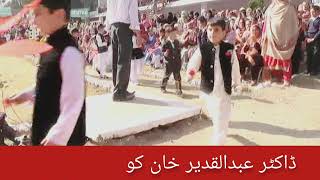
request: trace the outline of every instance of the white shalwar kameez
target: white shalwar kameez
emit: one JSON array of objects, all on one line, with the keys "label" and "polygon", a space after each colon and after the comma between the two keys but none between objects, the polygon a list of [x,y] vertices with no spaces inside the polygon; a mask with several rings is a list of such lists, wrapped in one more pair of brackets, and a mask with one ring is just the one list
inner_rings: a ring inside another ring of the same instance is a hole
[{"label": "white shalwar kameez", "polygon": [[[131,62],[130,80],[130,82],[134,84],[134,85],[138,85],[139,83],[139,78],[142,73],[143,73],[144,63],[144,56],[136,60],[137,57],[133,57],[133,58]],[[136,49],[142,48],[142,47],[138,45],[136,36],[134,36],[132,37],[133,45],[133,51],[138,50]],[[143,55],[142,49],[141,52]]]},{"label": "white shalwar kameez", "polygon": [[106,46],[108,49],[108,51],[102,53],[98,53],[97,57],[98,62],[97,63],[98,69],[100,72],[100,76],[104,77],[105,76],[106,76],[107,67],[108,55],[109,48],[107,47],[108,45],[107,43],[102,41],[101,36],[98,35],[96,36],[97,46],[100,47]]},{"label": "white shalwar kameez", "polygon": [[[205,92],[200,92],[200,98],[205,101],[205,103],[208,113],[209,118],[213,121],[213,133],[210,139],[212,145],[219,146],[224,145],[226,142],[228,127],[229,122],[231,117],[231,95],[227,94],[224,87],[224,81],[223,79],[219,56],[220,48],[219,46],[215,46],[216,49],[214,67],[210,68],[214,68],[214,86],[213,91],[209,94],[203,93]],[[231,58],[232,64],[232,81],[235,86],[240,85],[241,82],[240,77],[240,72],[238,59],[234,50]],[[193,69],[197,71],[200,69],[202,59],[200,49],[198,48],[195,53],[190,60],[188,67],[188,72]]]}]

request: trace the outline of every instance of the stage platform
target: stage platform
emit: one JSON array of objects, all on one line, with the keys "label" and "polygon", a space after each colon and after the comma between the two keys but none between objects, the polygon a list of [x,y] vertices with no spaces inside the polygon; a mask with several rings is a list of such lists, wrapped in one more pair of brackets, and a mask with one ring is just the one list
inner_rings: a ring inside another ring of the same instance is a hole
[{"label": "stage platform", "polygon": [[123,137],[135,134],[155,128],[159,126],[169,124],[188,118],[201,114],[201,106],[195,106],[187,105],[182,102],[175,100],[166,99],[155,95],[148,94],[142,93],[144,94],[137,94],[135,100],[128,102],[113,102],[111,94],[89,97],[87,100],[87,136],[98,143],[102,143],[109,139]]}]

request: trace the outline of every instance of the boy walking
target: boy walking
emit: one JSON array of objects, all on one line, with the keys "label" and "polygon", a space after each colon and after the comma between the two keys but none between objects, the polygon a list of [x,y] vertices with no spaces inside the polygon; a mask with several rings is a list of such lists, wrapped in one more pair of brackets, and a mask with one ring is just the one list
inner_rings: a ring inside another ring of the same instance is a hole
[{"label": "boy walking", "polygon": [[164,54],[165,62],[165,70],[164,77],[162,81],[161,90],[164,93],[166,93],[166,87],[171,74],[173,74],[175,81],[176,91],[176,95],[181,96],[182,96],[181,77],[180,73],[181,67],[181,44],[177,39],[176,33],[176,29],[167,26],[166,33],[168,33],[168,38],[163,42],[162,46],[162,50]]},{"label": "boy walking", "polygon": [[36,86],[29,89],[20,94],[4,100],[4,104],[8,106],[12,104],[20,104],[29,101],[34,101],[34,106],[32,128],[31,132],[32,145],[55,146],[66,146],[64,145],[77,146],[84,145],[86,141],[85,106],[84,60],[83,56],[78,49],[77,44],[74,39],[70,34],[67,28],[67,24],[70,17],[70,0],[42,0],[40,6],[35,9],[35,22],[42,33],[50,36],[46,42],[53,47],[50,51],[42,54],[36,80]]},{"label": "boy walking", "polygon": [[209,116],[213,122],[213,136],[211,140],[213,145],[224,145],[226,140],[229,120],[231,115],[231,104],[232,82],[236,85],[240,85],[240,75],[239,64],[233,44],[223,42],[226,34],[226,22],[221,18],[209,23],[207,31],[208,35],[208,42],[201,45],[200,46],[190,60],[187,71],[188,75],[188,80],[191,80],[195,75],[197,71],[201,70],[201,83],[200,87],[201,91],[200,97],[205,101]]}]

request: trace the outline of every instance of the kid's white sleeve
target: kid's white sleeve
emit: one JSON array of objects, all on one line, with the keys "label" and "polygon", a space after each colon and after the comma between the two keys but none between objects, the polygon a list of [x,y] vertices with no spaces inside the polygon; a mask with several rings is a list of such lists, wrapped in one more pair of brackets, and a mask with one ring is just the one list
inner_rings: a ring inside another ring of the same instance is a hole
[{"label": "kid's white sleeve", "polygon": [[241,84],[241,80],[240,69],[239,62],[237,56],[236,51],[233,51],[232,57],[231,62],[232,60],[232,77],[233,85],[237,86]]},{"label": "kid's white sleeve", "polygon": [[188,73],[193,70],[193,71],[198,72],[201,66],[202,58],[201,51],[200,53],[200,48],[197,48],[195,52],[190,59],[188,65],[187,69],[187,73]]}]

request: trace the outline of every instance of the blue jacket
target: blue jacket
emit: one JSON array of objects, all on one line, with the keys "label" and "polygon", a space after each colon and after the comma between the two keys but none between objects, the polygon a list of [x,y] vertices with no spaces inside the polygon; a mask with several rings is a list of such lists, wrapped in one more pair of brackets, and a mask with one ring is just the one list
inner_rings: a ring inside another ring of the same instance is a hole
[{"label": "blue jacket", "polygon": [[320,38],[320,17],[317,17],[317,18],[309,23],[309,25],[307,35],[308,38],[314,38],[315,40],[319,38]]}]

